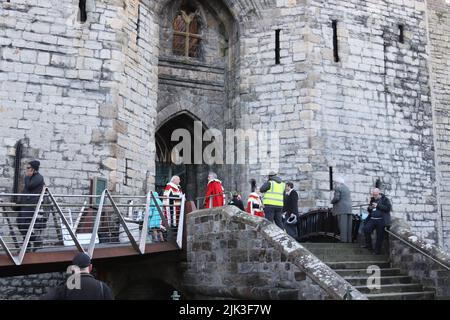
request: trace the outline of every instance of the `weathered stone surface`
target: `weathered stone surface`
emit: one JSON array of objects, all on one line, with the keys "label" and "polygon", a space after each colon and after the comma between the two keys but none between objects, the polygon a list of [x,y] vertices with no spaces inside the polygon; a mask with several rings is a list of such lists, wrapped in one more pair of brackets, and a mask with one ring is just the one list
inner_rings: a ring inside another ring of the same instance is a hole
[{"label": "weathered stone surface", "polygon": [[[248,215],[233,206],[228,206],[209,210],[201,210],[188,214],[187,219],[188,249],[192,250],[188,257],[188,271],[185,283],[191,292],[201,296],[212,298],[214,297],[248,299],[324,299],[328,297],[335,299],[342,299],[348,287],[353,288],[353,299],[365,299],[365,296],[360,293],[325,264],[319,260],[300,244],[290,237],[283,231],[265,219]],[[222,227],[214,230],[201,227],[218,216],[222,217],[223,221]],[[209,265],[211,249],[216,247],[221,249],[214,251],[214,265]],[[251,246],[255,233],[257,239],[264,243],[259,247]],[[224,239],[215,239],[209,234],[218,234],[223,235]],[[203,240],[205,237],[211,239],[210,246],[205,246]],[[241,227],[230,230],[229,226],[237,224]],[[193,230],[203,230],[198,232]]]},{"label": "weathered stone surface", "polygon": [[16,277],[6,277],[0,278],[0,300],[39,300],[49,289],[61,284],[66,278],[66,273],[48,273],[46,274],[41,274]]},{"label": "weathered stone surface", "polygon": [[[86,193],[89,189],[89,179],[96,175],[107,177],[112,190],[134,195],[155,188],[155,134],[156,128],[182,111],[214,128],[271,129],[279,131],[279,142],[267,138],[271,144],[279,146],[279,157],[274,159],[264,151],[258,163],[231,167],[217,165],[227,190],[237,189],[247,196],[248,178],[254,177],[261,186],[270,165],[277,163],[282,177],[295,183],[300,193],[300,206],[303,211],[329,204],[328,169],[332,165],[335,172],[346,176],[355,203],[365,202],[370,188],[379,177],[394,205],[395,214],[410,221],[413,232],[448,249],[450,234],[450,189],[448,133],[449,69],[449,5],[445,0],[365,1],[354,0],[270,1],[218,0],[200,1],[204,22],[202,54],[199,59],[175,56],[173,50],[172,18],[182,1],[88,0],[88,22],[79,23],[77,2],[72,0],[50,1],[0,1],[0,35],[0,115],[2,122],[0,129],[0,191],[11,191],[14,172],[14,156],[10,149],[19,139],[25,142],[25,160],[39,156],[47,184],[64,193]],[[334,62],[331,20],[337,20],[340,62]],[[275,29],[280,29],[280,64],[276,65],[274,59]],[[134,177],[124,185],[126,159],[130,159]],[[404,42],[399,41],[399,24],[404,25]],[[198,194],[202,194],[204,183],[191,187]],[[109,158],[117,159],[117,165],[102,165]],[[68,163],[75,163],[76,169],[66,170]],[[203,168],[197,180],[205,179]]]},{"label": "weathered stone surface", "polygon": [[437,246],[425,241],[413,233],[408,223],[402,219],[394,219],[392,226],[389,231],[394,234],[389,236],[390,254],[392,265],[406,271],[412,278],[435,291],[438,298],[450,298],[450,255]]}]

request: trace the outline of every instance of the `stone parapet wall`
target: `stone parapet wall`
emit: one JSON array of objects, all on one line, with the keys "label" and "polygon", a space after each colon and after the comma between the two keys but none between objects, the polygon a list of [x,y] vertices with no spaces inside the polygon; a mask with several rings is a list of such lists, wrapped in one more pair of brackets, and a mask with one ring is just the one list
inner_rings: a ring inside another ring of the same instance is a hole
[{"label": "stone parapet wall", "polygon": [[435,245],[431,244],[416,236],[411,230],[410,226],[402,219],[394,219],[390,231],[394,234],[389,236],[390,258],[393,267],[400,268],[415,280],[425,286],[436,291],[436,297],[442,299],[450,299],[450,255]]},{"label": "stone parapet wall", "polygon": [[[254,142],[249,149],[260,157],[258,163],[222,168],[226,188],[248,194],[248,178],[255,178],[260,186],[273,163],[283,179],[293,181],[299,193],[300,207],[303,212],[329,203],[329,167],[346,178],[355,202],[364,202],[378,177],[394,205],[394,214],[408,219],[417,235],[448,247],[450,234],[447,193],[450,189],[448,139],[449,64],[446,55],[449,49],[449,4],[443,0],[366,1],[352,0],[280,0],[276,1],[202,0],[201,4],[218,14],[205,14],[205,58],[184,63],[183,58],[171,56],[170,21],[164,26],[164,13],[176,11],[181,1],[155,0],[87,0],[88,19],[84,24],[78,21],[78,0],[13,0],[0,2],[0,191],[11,191],[13,185],[15,145],[21,139],[25,145],[24,161],[33,158],[42,159],[41,172],[56,193],[86,193],[89,189],[89,180],[96,176],[107,177],[110,191],[138,195],[154,188],[156,170],[155,129],[180,111],[188,111],[208,126],[277,131],[279,139],[267,138],[269,146],[277,146],[280,151],[255,150]],[[334,61],[332,20],[337,20],[338,61]],[[275,30],[280,30],[280,64],[275,63]],[[404,28],[403,42],[399,38],[399,24]]]},{"label": "stone parapet wall", "polygon": [[47,293],[50,288],[56,287],[62,283],[66,277],[65,273],[55,272],[57,273],[49,273],[12,277],[8,277],[0,278],[0,300],[37,300]]},{"label": "stone parapet wall", "polygon": [[430,64],[433,108],[434,112],[434,135],[436,150],[436,165],[438,176],[438,194],[440,205],[438,212],[441,213],[437,217],[442,234],[439,240],[439,244],[445,247],[447,251],[450,249],[450,147],[448,143],[449,139],[450,120],[450,60],[449,56],[450,48],[450,2],[442,0],[427,0],[427,5],[428,9],[427,16],[429,36],[429,50],[431,65]]},{"label": "stone parapet wall", "polygon": [[316,300],[331,299],[342,299],[348,287],[352,289],[353,299],[366,299],[363,295],[286,233],[265,219],[251,216],[232,206],[227,206],[210,210],[201,210],[187,215],[187,269],[185,273],[184,285],[189,292],[195,296],[200,297],[232,299],[288,299],[299,300],[312,299]]}]

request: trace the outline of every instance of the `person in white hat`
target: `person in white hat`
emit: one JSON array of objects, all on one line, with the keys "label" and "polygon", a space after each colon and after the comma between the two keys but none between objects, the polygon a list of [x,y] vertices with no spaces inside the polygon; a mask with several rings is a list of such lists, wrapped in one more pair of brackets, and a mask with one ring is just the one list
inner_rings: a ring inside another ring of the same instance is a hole
[{"label": "person in white hat", "polygon": [[332,210],[332,214],[338,218],[338,223],[340,234],[340,238],[341,242],[352,242],[352,207],[351,194],[349,188],[345,184],[344,178],[339,176],[335,178],[334,187],[334,195],[331,203],[333,206]]}]

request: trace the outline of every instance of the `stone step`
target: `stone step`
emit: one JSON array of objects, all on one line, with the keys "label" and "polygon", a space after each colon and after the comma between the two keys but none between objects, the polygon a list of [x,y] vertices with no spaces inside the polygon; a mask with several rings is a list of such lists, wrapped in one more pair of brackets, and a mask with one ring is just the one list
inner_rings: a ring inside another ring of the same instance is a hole
[{"label": "stone step", "polygon": [[423,291],[421,292],[412,292],[392,293],[370,294],[366,294],[367,298],[371,300],[433,300],[436,294],[432,291]]},{"label": "stone step", "polygon": [[356,248],[361,248],[361,244],[359,243],[310,243],[304,242],[306,243],[299,243],[303,246],[309,250],[316,249],[328,249],[333,248],[340,249],[349,248],[347,249]]},{"label": "stone step", "polygon": [[[335,269],[334,271],[340,275],[344,277],[357,277],[368,276],[373,275],[373,272],[369,273],[367,273],[367,268],[365,268],[360,269]],[[384,269],[380,269],[381,276],[391,276],[400,275],[401,271],[400,269],[396,268],[382,268]]]},{"label": "stone step", "polygon": [[[380,277],[380,285],[397,284],[410,284],[412,281],[411,277],[407,276],[384,276]],[[366,286],[367,282],[368,276],[366,277],[344,277],[345,280],[354,286]]]},{"label": "stone step", "polygon": [[351,262],[362,261],[369,261],[382,262],[389,261],[389,256],[385,255],[373,255],[369,254],[365,255],[348,255],[336,253],[337,254],[329,255],[314,255],[318,258],[326,263],[331,262],[338,262],[347,261]]},{"label": "stone step", "polygon": [[366,285],[360,286],[355,286],[355,288],[359,290],[361,293],[368,294],[374,294],[391,293],[412,292],[419,292],[423,291],[423,286],[420,284],[416,283],[412,283],[410,284],[394,284],[382,285],[381,284],[380,289],[369,289]]},{"label": "stone step", "polygon": [[381,268],[390,268],[391,266],[389,261],[375,261],[371,260],[367,261],[353,261],[349,260],[351,261],[343,261],[323,262],[325,263],[330,267],[333,269],[366,269],[370,266],[375,265]]},{"label": "stone step", "polygon": [[316,248],[310,249],[308,248],[309,251],[315,255],[336,255],[340,254],[345,255],[369,255],[373,253],[367,249],[359,247],[358,247],[356,248],[341,248],[337,249],[333,248]]}]

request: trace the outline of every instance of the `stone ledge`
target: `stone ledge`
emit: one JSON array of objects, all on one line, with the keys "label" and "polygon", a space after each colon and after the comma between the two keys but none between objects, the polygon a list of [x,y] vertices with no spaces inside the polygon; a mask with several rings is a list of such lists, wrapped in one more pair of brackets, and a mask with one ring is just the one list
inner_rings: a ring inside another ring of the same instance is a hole
[{"label": "stone ledge", "polygon": [[409,225],[406,221],[400,218],[392,217],[392,225],[389,231],[393,233],[406,242],[415,247],[419,249],[432,257],[449,268],[450,268],[450,255],[438,247],[427,242],[413,234]]},{"label": "stone ledge", "polygon": [[[336,273],[329,267],[311,253],[304,247],[268,220],[257,217],[251,216],[244,212],[233,206],[225,206],[219,208],[198,210],[187,215],[187,223],[195,224],[196,221],[200,223],[215,220],[214,216],[219,215],[232,222],[241,223],[254,228],[272,246],[283,255],[285,255],[289,261],[302,270],[313,282],[319,286],[329,295],[334,299],[342,300],[346,292],[347,288],[351,287],[353,300],[367,300],[366,296],[360,292]],[[219,292],[214,292],[215,296]],[[228,296],[232,292],[227,292]]]}]

